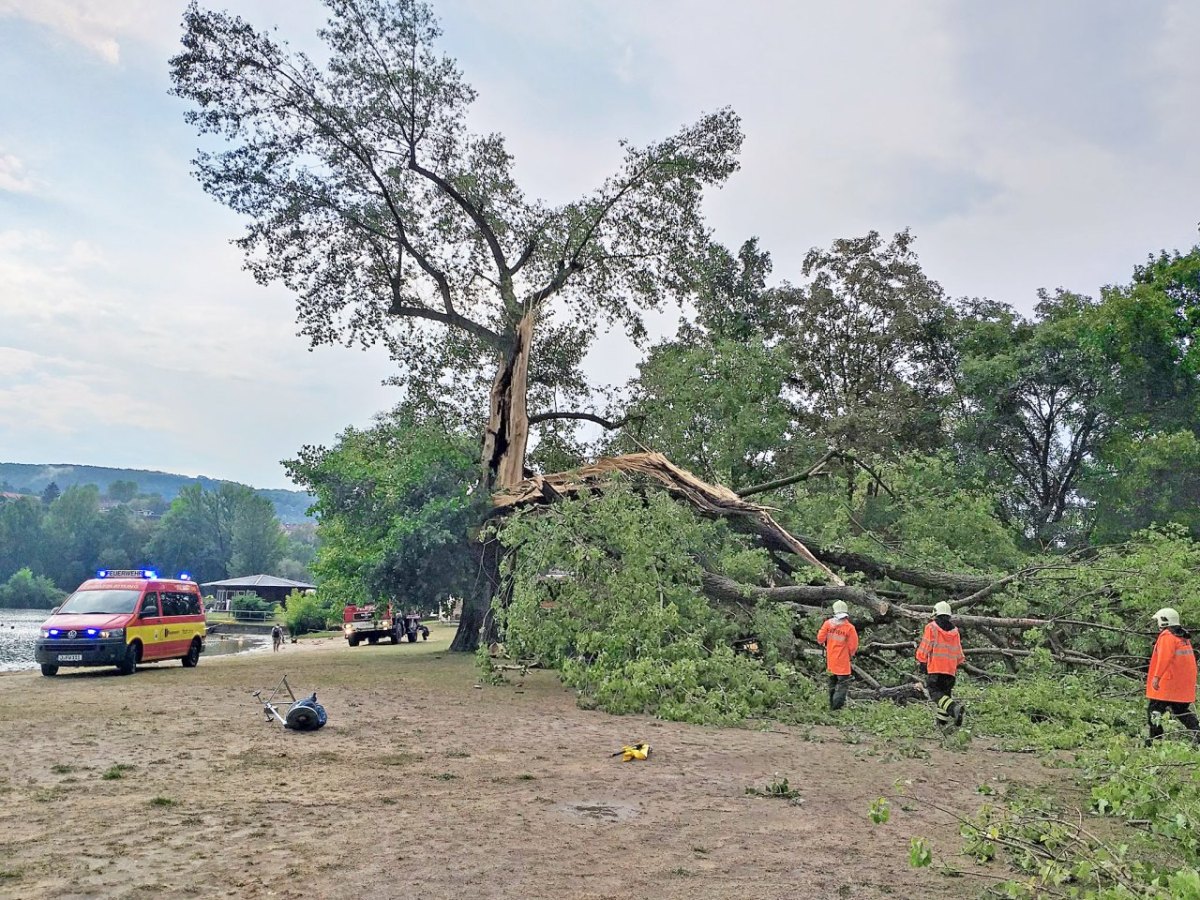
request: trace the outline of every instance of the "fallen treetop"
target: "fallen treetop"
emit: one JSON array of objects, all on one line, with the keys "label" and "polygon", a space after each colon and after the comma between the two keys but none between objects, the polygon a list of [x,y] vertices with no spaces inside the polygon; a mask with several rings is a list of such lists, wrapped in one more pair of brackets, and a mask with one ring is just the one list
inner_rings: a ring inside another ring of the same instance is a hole
[{"label": "fallen treetop", "polygon": [[690,472],[676,466],[660,453],[647,452],[599,459],[593,464],[568,472],[533,476],[504,491],[492,494],[494,513],[501,513],[515,507],[548,502],[593,487],[617,474],[647,477],[656,481],[671,494],[682,498],[703,515],[713,518],[735,518],[744,522],[771,546],[795,554],[820,571],[835,585],[844,585],[843,580],[815,555],[804,544],[775,521],[767,508],[743,499],[727,487],[707,483]]}]

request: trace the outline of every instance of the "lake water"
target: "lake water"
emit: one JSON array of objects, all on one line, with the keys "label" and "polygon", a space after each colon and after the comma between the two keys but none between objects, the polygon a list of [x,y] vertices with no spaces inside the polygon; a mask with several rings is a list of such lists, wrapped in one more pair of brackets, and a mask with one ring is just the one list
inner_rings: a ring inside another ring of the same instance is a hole
[{"label": "lake water", "polygon": [[[39,634],[40,626],[50,614],[47,610],[16,610],[0,609],[0,672],[36,669],[37,665],[34,660],[34,644]],[[261,650],[268,646],[267,639],[252,636],[217,638],[213,636],[206,641],[205,656]]]}]

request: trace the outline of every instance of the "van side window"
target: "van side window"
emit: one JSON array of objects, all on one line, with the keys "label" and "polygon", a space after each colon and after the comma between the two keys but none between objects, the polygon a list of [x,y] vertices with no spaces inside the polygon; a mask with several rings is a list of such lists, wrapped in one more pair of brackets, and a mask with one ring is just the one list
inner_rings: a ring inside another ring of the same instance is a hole
[{"label": "van side window", "polygon": [[148,592],[142,597],[139,609],[139,615],[144,616],[159,617],[158,596],[157,592]]},{"label": "van side window", "polygon": [[175,616],[196,615],[200,613],[199,599],[197,595],[182,591],[162,592],[163,616]]}]

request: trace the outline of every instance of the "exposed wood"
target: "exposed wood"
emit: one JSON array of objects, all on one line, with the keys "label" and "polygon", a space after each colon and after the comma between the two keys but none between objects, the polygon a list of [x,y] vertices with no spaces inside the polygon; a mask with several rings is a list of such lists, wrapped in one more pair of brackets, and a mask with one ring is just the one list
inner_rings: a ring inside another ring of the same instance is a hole
[{"label": "exposed wood", "polygon": [[559,494],[574,494],[597,485],[617,474],[622,474],[650,479],[673,495],[685,500],[699,513],[711,518],[725,518],[735,520],[758,535],[773,547],[796,555],[818,570],[835,585],[844,585],[843,580],[819,559],[799,540],[776,522],[767,508],[744,500],[727,487],[707,483],[691,473],[674,465],[661,454],[649,452],[602,458],[592,464],[570,472],[536,476],[507,486],[497,483],[492,499],[495,514],[515,507],[543,502],[547,482]]},{"label": "exposed wood", "polygon": [[524,464],[530,426],[526,403],[529,364],[535,314],[531,312],[525,314],[515,330],[512,347],[499,367],[489,395],[489,415],[485,430],[482,452],[482,461],[488,486],[495,490],[503,490],[518,485],[524,477]]}]

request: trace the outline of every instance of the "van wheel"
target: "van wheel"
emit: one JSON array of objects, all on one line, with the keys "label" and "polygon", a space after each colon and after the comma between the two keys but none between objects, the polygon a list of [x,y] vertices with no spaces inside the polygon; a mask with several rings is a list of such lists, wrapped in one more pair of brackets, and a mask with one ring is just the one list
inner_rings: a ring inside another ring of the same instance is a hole
[{"label": "van wheel", "polygon": [[59,668],[57,665],[47,664],[41,664],[41,672],[43,676],[50,677],[55,676],[58,672]]},{"label": "van wheel", "polygon": [[140,657],[140,643],[135,641],[127,645],[127,650],[124,659],[118,666],[118,670],[121,675],[130,675],[135,673]]},{"label": "van wheel", "polygon": [[181,659],[182,665],[189,668],[194,667],[198,664],[201,651],[200,641],[197,639],[193,639],[187,655]]}]

